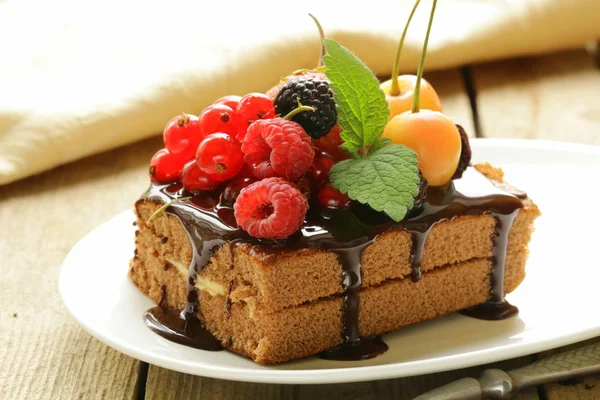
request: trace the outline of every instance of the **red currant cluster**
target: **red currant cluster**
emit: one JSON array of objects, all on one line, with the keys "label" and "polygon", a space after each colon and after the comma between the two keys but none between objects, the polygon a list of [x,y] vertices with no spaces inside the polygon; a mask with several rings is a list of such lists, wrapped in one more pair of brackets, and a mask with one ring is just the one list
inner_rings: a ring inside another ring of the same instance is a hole
[{"label": "red currant cluster", "polygon": [[342,142],[337,124],[326,136],[314,141],[299,123],[275,115],[273,98],[260,93],[252,93],[243,97],[226,95],[204,110],[199,117],[187,114],[182,114],[170,120],[164,129],[163,136],[165,147],[156,153],[150,163],[150,176],[153,183],[167,183],[179,180],[187,191],[197,194],[202,191],[221,190],[221,203],[233,208],[237,224],[254,237],[278,239],[287,237],[299,229],[305,218],[309,200],[328,208],[341,208],[349,205],[349,198],[333,188],[329,182],[329,171],[335,162],[348,157],[339,147]]}]

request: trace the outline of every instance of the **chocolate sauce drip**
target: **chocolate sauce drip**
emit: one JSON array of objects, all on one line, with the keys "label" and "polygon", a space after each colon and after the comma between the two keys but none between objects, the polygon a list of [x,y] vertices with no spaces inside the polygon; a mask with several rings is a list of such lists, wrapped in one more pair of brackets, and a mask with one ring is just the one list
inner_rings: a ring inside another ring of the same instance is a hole
[{"label": "chocolate sauce drip", "polygon": [[319,357],[327,360],[344,361],[356,361],[370,359],[382,354],[389,349],[388,348],[387,344],[378,336],[371,337],[361,338],[356,341],[343,344],[334,349],[323,352],[319,354]]},{"label": "chocolate sauce drip", "polygon": [[[429,188],[425,202],[421,210],[400,223],[396,223],[380,213],[363,215],[353,207],[337,211],[324,211],[315,205],[311,205],[302,228],[289,238],[277,242],[253,238],[237,227],[232,208],[220,204],[218,194],[212,193],[193,196],[191,200],[172,204],[165,212],[178,218],[186,231],[193,248],[193,257],[189,270],[187,290],[187,305],[182,313],[182,318],[153,318],[154,331],[159,323],[169,324],[194,318],[198,308],[199,297],[195,284],[196,276],[208,262],[214,250],[227,242],[246,242],[254,244],[262,251],[276,255],[284,252],[307,248],[334,252],[338,255],[343,269],[341,280],[343,291],[343,327],[342,332],[343,344],[336,349],[325,352],[321,356],[328,359],[367,359],[382,353],[388,347],[378,338],[361,338],[359,330],[359,291],[362,283],[361,268],[361,255],[364,248],[371,244],[380,233],[389,230],[406,230],[411,234],[413,242],[411,257],[412,270],[411,277],[414,282],[421,280],[421,262],[428,235],[434,225],[460,216],[491,214],[497,221],[493,242],[492,268],[490,274],[490,297],[489,302],[465,313],[479,318],[492,319],[514,315],[516,309],[504,301],[503,281],[508,233],[514,219],[523,205],[517,196],[506,192],[504,187],[497,187],[473,168],[467,168],[462,178],[454,181],[444,188]],[[152,185],[142,198],[162,204],[190,194],[184,192],[180,184],[166,185]],[[229,297],[225,308],[230,309],[231,305]],[[173,329],[165,325],[165,330]]]},{"label": "chocolate sauce drip", "polygon": [[359,291],[362,285],[361,262],[362,251],[374,240],[369,240],[357,246],[344,249],[339,249],[331,250],[337,254],[343,269],[342,278],[343,295],[342,300],[342,335],[343,341],[342,345],[330,350],[321,353],[319,356],[324,359],[345,361],[352,360],[360,360],[369,359],[385,352],[388,348],[386,344],[379,337],[361,338],[359,330]]},{"label": "chocolate sauce drip", "polygon": [[412,241],[412,246],[410,259],[411,265],[411,280],[416,283],[416,282],[420,281],[422,276],[421,265],[425,244],[426,240],[431,229],[437,223],[435,222],[428,226],[424,225],[417,228],[425,228],[423,231],[414,227],[410,230]]},{"label": "chocolate sauce drip", "polygon": [[144,315],[144,320],[147,327],[157,334],[170,341],[191,347],[209,351],[217,351],[222,350],[222,346],[216,338],[206,330],[202,326],[201,322],[193,315],[189,314],[184,316],[177,311],[158,306],[150,309]]}]

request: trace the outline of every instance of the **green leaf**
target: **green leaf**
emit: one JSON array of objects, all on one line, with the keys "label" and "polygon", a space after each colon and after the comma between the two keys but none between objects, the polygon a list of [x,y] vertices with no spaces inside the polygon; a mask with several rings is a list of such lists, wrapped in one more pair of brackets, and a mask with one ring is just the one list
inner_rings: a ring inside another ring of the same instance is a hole
[{"label": "green leaf", "polygon": [[420,180],[418,174],[418,162],[416,152],[402,145],[389,145],[363,158],[344,160],[334,165],[330,172],[330,178],[334,186],[343,193],[347,193],[350,198],[364,204],[367,204],[377,211],[386,213],[389,217],[398,222],[405,218],[407,212],[414,206],[414,198],[418,195]]},{"label": "green leaf", "polygon": [[324,43],[327,53],[323,59],[327,69],[326,74],[330,81],[333,90],[339,116],[339,123],[342,129],[341,136],[344,141],[343,148],[353,153],[361,150],[364,157],[369,149],[382,148],[380,137],[388,121],[390,113],[384,92],[380,89],[378,81],[369,68],[358,58],[347,49],[331,39],[324,39]]}]

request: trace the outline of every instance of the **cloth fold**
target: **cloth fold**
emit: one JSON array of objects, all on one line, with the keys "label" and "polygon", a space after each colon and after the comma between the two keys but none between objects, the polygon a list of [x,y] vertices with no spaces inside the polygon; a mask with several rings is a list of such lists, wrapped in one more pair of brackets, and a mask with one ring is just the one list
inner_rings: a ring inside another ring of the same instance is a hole
[{"label": "cloth fold", "polygon": [[[361,4],[304,0],[302,4],[272,0],[227,3],[186,1],[157,3],[151,2],[82,2],[57,0],[52,2],[0,2],[0,174],[1,185],[86,156],[161,133],[167,120],[183,111],[196,114],[222,95],[264,91],[294,69],[316,67],[320,54],[319,33],[307,13],[311,12],[319,18],[327,35],[353,50],[379,75],[390,74],[398,40],[413,1],[372,0]],[[502,58],[543,53],[581,46],[588,40],[600,38],[600,0],[440,0],[431,35],[425,71]],[[416,14],[406,39],[401,61],[403,71],[415,73],[432,1],[423,0]]]}]

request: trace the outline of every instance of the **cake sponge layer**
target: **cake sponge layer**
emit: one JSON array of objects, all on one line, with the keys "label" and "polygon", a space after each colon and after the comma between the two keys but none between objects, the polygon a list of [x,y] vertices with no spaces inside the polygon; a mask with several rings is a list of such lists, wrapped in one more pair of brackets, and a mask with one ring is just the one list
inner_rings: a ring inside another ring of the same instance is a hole
[{"label": "cake sponge layer", "polygon": [[[204,290],[200,297],[200,317],[211,332],[228,348],[264,364],[278,363],[314,354],[341,344],[342,316],[342,296],[332,296],[267,314],[258,314],[245,302],[235,302],[227,312],[227,294],[211,294]],[[477,259],[446,266],[424,273],[421,280],[415,283],[408,279],[399,278],[386,281],[378,285],[363,289],[359,293],[359,330],[362,337],[390,332],[399,328],[483,303],[488,299],[490,263],[489,259]],[[156,257],[143,260],[139,258],[133,261],[131,276],[140,289],[158,303],[164,297],[163,304],[178,309],[185,301],[185,279],[175,268],[164,270],[162,263]],[[525,277],[526,251],[509,254],[506,265],[505,291],[509,292],[515,289]]]},{"label": "cake sponge layer", "polygon": [[[308,249],[293,251],[276,251],[252,244],[226,244],[214,252],[211,260],[200,273],[198,283],[211,282],[213,292],[229,291],[232,303],[244,302],[257,313],[266,314],[308,302],[342,293],[342,267],[335,253]],[[492,238],[496,221],[489,215],[463,216],[439,223],[432,228],[425,243],[421,268],[424,273],[440,267],[474,259],[488,258],[492,256]],[[139,234],[137,239],[138,255],[148,251],[165,266],[187,272],[192,256],[192,246],[179,220],[172,216],[157,218],[151,225],[144,223],[160,205],[148,200],[136,203],[136,212],[138,216]],[[374,243],[364,249],[361,259],[362,287],[366,288],[378,285],[388,280],[405,277],[411,273],[410,255],[412,244],[411,235],[405,231],[388,231],[378,236]],[[537,207],[527,198],[509,233],[508,255],[526,252],[533,228],[533,221],[539,214]],[[176,306],[183,309],[184,303]]]}]

